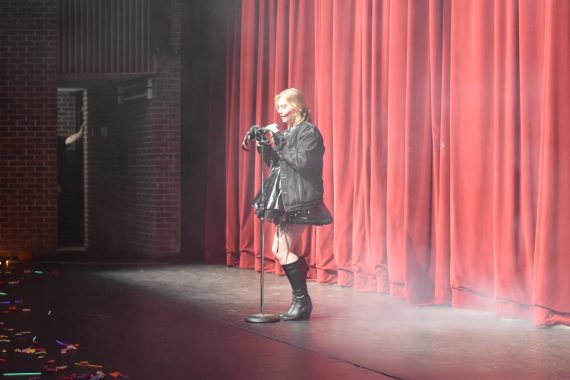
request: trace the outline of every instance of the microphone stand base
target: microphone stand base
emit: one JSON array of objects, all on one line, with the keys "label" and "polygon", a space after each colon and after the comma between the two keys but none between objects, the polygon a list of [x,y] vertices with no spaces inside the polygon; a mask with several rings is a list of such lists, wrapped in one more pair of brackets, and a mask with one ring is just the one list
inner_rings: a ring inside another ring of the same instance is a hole
[{"label": "microphone stand base", "polygon": [[252,323],[268,323],[279,322],[281,318],[277,315],[272,314],[258,313],[259,314],[254,314],[246,316],[245,318],[245,322]]}]

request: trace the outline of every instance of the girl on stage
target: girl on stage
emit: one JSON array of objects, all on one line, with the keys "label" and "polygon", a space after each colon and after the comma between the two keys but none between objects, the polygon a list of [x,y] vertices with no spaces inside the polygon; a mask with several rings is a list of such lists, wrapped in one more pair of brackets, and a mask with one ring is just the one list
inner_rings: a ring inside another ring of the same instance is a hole
[{"label": "girl on stage", "polygon": [[272,221],[276,226],[272,247],[272,251],[284,270],[292,288],[292,302],[288,311],[279,315],[282,321],[309,320],[312,310],[312,303],[307,289],[306,276],[308,268],[304,258],[293,251],[303,231],[310,225],[323,225],[332,223],[332,217],[323,202],[323,182],[322,177],[324,146],[322,137],[316,125],[312,123],[309,110],[302,93],[294,88],[289,88],[275,96],[275,105],[282,122],[288,127],[280,132],[276,123],[263,128],[272,133],[272,142],[261,147],[258,142],[258,151],[263,153],[263,159],[270,167],[270,174],[252,203],[258,217]]}]

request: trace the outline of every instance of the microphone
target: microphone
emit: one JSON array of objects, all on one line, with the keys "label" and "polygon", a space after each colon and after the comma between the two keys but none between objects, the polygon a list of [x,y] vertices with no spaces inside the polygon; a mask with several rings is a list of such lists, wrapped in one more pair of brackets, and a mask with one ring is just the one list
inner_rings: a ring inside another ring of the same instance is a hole
[{"label": "microphone", "polygon": [[266,139],[266,134],[268,133],[275,134],[272,130],[268,128],[262,128],[257,125],[252,125],[249,130],[244,137],[242,141],[241,148],[249,152],[248,145],[248,140],[256,140],[262,144],[266,144],[270,141]]}]

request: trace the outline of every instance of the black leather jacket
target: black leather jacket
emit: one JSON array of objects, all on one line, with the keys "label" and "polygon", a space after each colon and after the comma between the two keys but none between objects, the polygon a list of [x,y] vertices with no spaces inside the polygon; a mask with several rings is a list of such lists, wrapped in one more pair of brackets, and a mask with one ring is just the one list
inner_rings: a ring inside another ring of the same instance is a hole
[{"label": "black leather jacket", "polygon": [[322,178],[324,146],[322,137],[317,127],[309,122],[303,122],[295,127],[275,134],[274,137],[275,147],[265,146],[263,157],[265,162],[271,166],[279,164],[280,168],[280,184],[284,207],[286,212],[291,212],[311,208],[320,204],[323,199],[323,182]]}]

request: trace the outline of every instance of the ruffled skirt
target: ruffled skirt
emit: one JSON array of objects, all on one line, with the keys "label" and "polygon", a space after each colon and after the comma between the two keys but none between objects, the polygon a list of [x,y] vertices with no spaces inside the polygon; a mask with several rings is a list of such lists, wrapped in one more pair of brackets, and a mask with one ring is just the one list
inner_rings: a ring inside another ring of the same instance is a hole
[{"label": "ruffled skirt", "polygon": [[321,225],[326,225],[332,223],[332,217],[330,212],[322,201],[310,208],[291,212],[286,212],[284,209],[279,181],[279,166],[275,166],[270,169],[270,173],[267,179],[263,182],[262,188],[255,197],[252,203],[256,214],[259,218],[273,222],[275,224],[296,224]]}]

